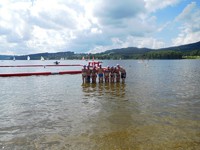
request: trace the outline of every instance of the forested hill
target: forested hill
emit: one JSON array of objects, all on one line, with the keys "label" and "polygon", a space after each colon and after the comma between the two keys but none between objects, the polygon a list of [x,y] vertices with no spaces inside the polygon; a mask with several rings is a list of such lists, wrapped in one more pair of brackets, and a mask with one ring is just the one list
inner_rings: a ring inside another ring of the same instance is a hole
[{"label": "forested hill", "polygon": [[116,54],[114,53],[123,54],[139,54],[148,52],[154,49],[143,48],[131,47],[127,47],[129,48],[114,49],[105,51],[105,52],[99,54]]},{"label": "forested hill", "polygon": [[173,47],[159,49],[155,49],[141,48],[131,47],[119,49],[108,50],[102,53],[97,54],[100,58],[101,56],[103,60],[104,58],[109,59],[109,58],[116,59],[148,59],[173,59],[192,58],[200,58],[200,42],[196,42],[198,43],[195,43],[184,45]]},{"label": "forested hill", "polygon": [[0,55],[0,60],[10,60],[10,57],[12,56],[8,55]]},{"label": "forested hill", "polygon": [[179,51],[183,52],[196,50],[200,50],[200,41],[195,43],[178,46],[166,48],[160,49],[157,50],[172,50]]},{"label": "forested hill", "polygon": [[140,48],[132,47],[117,49],[108,50],[102,53],[108,53],[106,54],[111,53],[135,53],[135,54],[139,53],[143,53],[151,51],[165,51],[163,50],[168,51],[170,50],[184,52],[189,51],[187,52],[195,50],[200,50],[200,41],[196,43],[189,44],[178,46],[165,48],[157,49]]},{"label": "forested hill", "polygon": [[[85,53],[77,54],[73,52],[69,51],[65,52],[49,53],[42,53],[26,55],[15,56],[16,61],[17,60],[26,60],[28,55],[33,60],[38,60],[42,57],[41,56],[45,59],[82,59],[82,57],[88,58],[92,59],[93,55],[95,58],[102,59],[173,59],[194,58],[199,58],[200,60],[200,42],[190,44],[173,47],[158,49],[139,48],[133,47],[124,48],[108,50],[104,52],[96,54],[87,54]],[[0,55],[0,60],[12,60],[14,56],[8,55]]]}]

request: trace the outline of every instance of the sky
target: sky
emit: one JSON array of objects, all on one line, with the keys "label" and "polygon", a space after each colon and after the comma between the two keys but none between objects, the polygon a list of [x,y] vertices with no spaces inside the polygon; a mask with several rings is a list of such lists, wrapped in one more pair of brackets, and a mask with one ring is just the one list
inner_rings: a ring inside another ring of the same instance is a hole
[{"label": "sky", "polygon": [[115,0],[0,0],[0,54],[17,55],[21,55],[47,52],[51,53],[56,52],[72,51],[76,53],[97,53],[116,48],[137,47],[155,48],[153,49],[175,46],[192,43],[200,41],[200,0]]}]

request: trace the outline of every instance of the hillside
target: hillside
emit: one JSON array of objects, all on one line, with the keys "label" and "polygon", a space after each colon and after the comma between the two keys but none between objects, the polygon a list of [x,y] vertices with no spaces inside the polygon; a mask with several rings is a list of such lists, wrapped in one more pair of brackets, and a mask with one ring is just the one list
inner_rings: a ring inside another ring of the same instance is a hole
[{"label": "hillside", "polygon": [[178,46],[166,48],[158,49],[156,50],[170,50],[184,52],[189,52],[195,50],[200,50],[200,41],[198,42],[189,44]]},{"label": "hillside", "polygon": [[102,53],[96,54],[96,56],[101,58],[102,59],[110,59],[108,58],[115,59],[174,59],[191,58],[195,58],[198,56],[200,56],[200,42],[196,42],[196,43],[189,44],[173,47],[164,48],[160,49],[155,49],[141,48],[131,47],[119,49],[108,50]]},{"label": "hillside", "polygon": [[[95,54],[90,54],[88,57],[88,54],[84,53],[80,54],[76,54],[73,52],[67,51],[67,52],[47,53],[42,53],[25,55],[15,56],[16,61],[17,60],[26,60],[28,55],[29,57],[30,55],[31,60],[38,60],[42,57],[41,56],[45,58],[46,59],[53,59],[51,60],[60,59],[80,59],[83,57],[88,58],[90,55],[90,60],[93,55],[95,58],[102,59],[172,59],[193,58],[200,58],[200,41],[198,42],[184,45],[159,49],[155,49],[141,48],[132,47],[116,49],[108,50],[104,52]],[[0,55],[0,59],[3,60],[10,60],[14,59],[12,55]]]},{"label": "hillside", "polygon": [[105,51],[105,52],[99,54],[112,54],[116,53],[123,54],[139,54],[151,51],[153,49],[143,48],[129,47],[128,48],[114,49]]},{"label": "hillside", "polygon": [[0,55],[0,60],[8,60],[13,59],[13,56],[9,55]]},{"label": "hillside", "polygon": [[72,52],[66,51],[68,52],[64,52],[50,53],[43,53],[31,54],[27,55],[17,56],[16,57],[17,60],[26,60],[28,55],[29,56],[30,56],[31,60],[38,60],[42,57],[46,60],[52,59],[56,60],[54,59],[59,59],[63,58],[70,59],[74,57],[74,52]]}]

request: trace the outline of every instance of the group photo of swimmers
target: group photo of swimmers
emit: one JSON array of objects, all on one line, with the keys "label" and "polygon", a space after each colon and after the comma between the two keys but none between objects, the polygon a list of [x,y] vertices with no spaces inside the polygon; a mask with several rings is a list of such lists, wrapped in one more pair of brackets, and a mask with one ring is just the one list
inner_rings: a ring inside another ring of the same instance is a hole
[{"label": "group photo of swimmers", "polygon": [[115,66],[107,66],[106,68],[102,68],[102,67],[100,64],[99,67],[95,66],[92,67],[92,68],[88,65],[89,66],[84,65],[82,71],[82,77],[83,83],[96,83],[98,77],[98,82],[101,83],[105,82],[106,83],[119,83],[121,78],[123,84],[124,83],[125,83],[126,74],[126,70],[121,66],[118,64]]}]

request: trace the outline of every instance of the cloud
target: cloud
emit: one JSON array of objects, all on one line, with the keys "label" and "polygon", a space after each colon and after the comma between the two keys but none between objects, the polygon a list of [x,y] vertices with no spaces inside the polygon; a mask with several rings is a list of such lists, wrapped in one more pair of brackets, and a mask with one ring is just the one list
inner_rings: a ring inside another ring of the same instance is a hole
[{"label": "cloud", "polygon": [[181,0],[166,0],[162,1],[158,0],[144,0],[145,4],[145,8],[150,12],[154,12],[160,9],[161,9],[165,8],[169,6],[173,6],[179,3]]},{"label": "cloud", "polygon": [[179,36],[173,39],[173,44],[176,45],[186,44],[199,41],[200,33],[200,10],[196,2],[191,2],[191,3],[187,5],[183,11],[176,17],[175,21],[181,24],[182,24],[179,29],[180,31]]},{"label": "cloud", "polygon": [[14,6],[8,4],[8,6],[6,6],[0,9],[0,13],[4,15],[1,15],[0,18],[0,31],[1,35],[5,35],[8,42],[14,42],[12,43],[19,42],[24,40],[28,40],[30,36],[29,31],[29,26],[27,22],[26,10],[21,9],[21,10],[14,8],[11,12],[11,8]]},{"label": "cloud", "polygon": [[[165,39],[164,35],[154,36],[160,33],[164,33],[169,25],[170,24],[165,22],[158,26],[158,19],[155,15],[155,12],[168,7],[177,5],[181,0],[168,0],[164,1],[154,0],[123,0],[106,0],[58,0],[54,1],[44,0],[8,0],[0,2],[0,54],[6,53],[23,54],[45,52],[70,51],[81,52],[93,52],[102,51],[114,48],[128,47],[132,46],[139,47],[158,48],[166,46],[164,41]],[[183,41],[192,41],[192,39],[199,36],[199,12],[196,3],[190,3],[192,4],[177,17],[175,22],[181,25],[179,36],[172,41],[177,44]],[[171,21],[167,20],[172,24]]]},{"label": "cloud", "polygon": [[150,18],[145,17],[145,11],[144,2],[140,0],[128,0],[124,1],[118,0],[109,0],[105,1],[101,0],[97,2],[93,8],[93,15],[97,18],[98,24],[103,33],[105,32],[106,34],[112,38],[116,36],[133,35],[140,36],[144,35],[145,31],[149,31],[153,30],[151,25],[149,25]]},{"label": "cloud", "polygon": [[[40,27],[46,29],[53,29],[60,30],[64,28],[67,28],[72,29],[76,28],[77,22],[77,14],[74,10],[70,8],[65,5],[60,5],[54,1],[46,2],[48,1],[38,1],[31,9],[29,12],[29,20],[32,24]],[[48,3],[49,5],[46,4]],[[52,4],[49,4],[50,3]]]},{"label": "cloud", "polygon": [[[94,51],[95,52],[101,48],[102,49],[106,50],[110,48],[116,47],[119,48],[119,46],[114,46],[116,43],[114,39],[124,39],[121,41],[127,40],[127,37],[137,37],[141,38],[146,36],[150,33],[154,32],[156,29],[155,21],[155,17],[154,16],[150,16],[148,15],[146,10],[144,1],[136,0],[128,0],[124,1],[118,0],[111,0],[105,1],[101,0],[94,4],[92,13],[96,18],[97,22],[97,26],[101,32],[101,37],[100,39],[104,38],[108,41],[109,45],[103,45],[98,42],[92,41],[95,43],[99,43],[99,45],[95,45],[94,49],[93,47],[89,48],[90,52]],[[92,38],[95,40],[99,40],[99,38]],[[124,46],[126,45],[121,44],[120,46]],[[137,46],[139,45],[134,45]]]},{"label": "cloud", "polygon": [[138,48],[142,48],[146,47],[150,48],[155,49],[163,47],[165,47],[165,43],[162,41],[152,37],[137,37],[129,36],[124,39],[114,38],[111,39],[112,43],[106,46],[97,46],[93,49],[88,52],[92,53],[96,53],[101,52],[112,49],[124,48],[129,47],[133,47],[133,45],[137,45]]},{"label": "cloud", "polygon": [[[32,1],[32,4],[28,1],[23,1],[17,0],[19,1],[12,1],[0,2],[0,14],[4,14],[0,16],[0,42],[4,43],[4,47],[10,51],[15,51],[15,53],[21,54],[38,52],[49,51],[55,51],[60,50],[64,51],[66,44],[72,36],[72,31],[80,28],[82,29],[87,28],[85,20],[72,8],[70,6],[74,2],[67,1],[69,2],[61,1],[46,1],[48,0]],[[1,48],[0,50],[1,54],[6,52],[1,52],[5,49]],[[85,21],[82,27],[80,21]],[[15,46],[10,47],[11,44]]]},{"label": "cloud", "polygon": [[119,20],[127,18],[131,18],[143,12],[144,10],[144,2],[139,0],[128,0],[124,1],[118,0],[109,0],[105,1],[101,0],[96,4],[98,7],[97,6],[94,12],[96,16],[103,20],[105,19],[106,21],[102,21],[104,22],[108,21],[108,19],[115,20]]},{"label": "cloud", "polygon": [[[97,47],[107,47],[111,46],[115,43],[113,39],[127,39],[127,36],[131,36],[142,37],[152,32],[155,28],[155,20],[151,17],[145,15],[144,2],[139,0],[128,0],[124,1],[118,0],[111,0],[105,1],[99,0],[95,1],[89,0],[85,1],[77,0],[67,0],[69,1],[61,0],[56,1],[42,0],[37,0],[27,1],[21,0],[13,1],[12,0],[0,2],[0,11],[2,15],[0,17],[0,40],[4,42],[4,46],[10,51],[16,51],[12,53],[23,54],[48,51],[50,52],[71,50],[69,51],[85,52],[94,50]],[[3,47],[0,51],[2,52]]]},{"label": "cloud", "polygon": [[196,3],[195,2],[191,2],[191,3],[187,5],[184,9],[179,15],[180,16],[177,16],[176,20],[179,21],[186,21],[191,20],[191,15],[194,11],[195,12],[196,7]]}]

